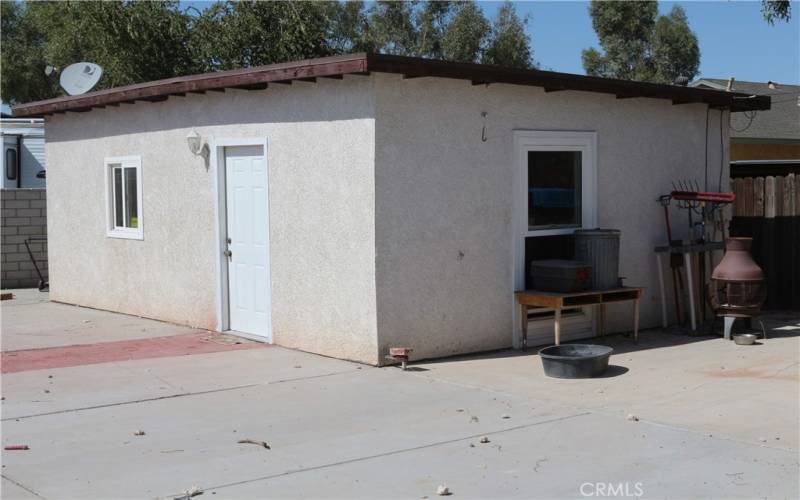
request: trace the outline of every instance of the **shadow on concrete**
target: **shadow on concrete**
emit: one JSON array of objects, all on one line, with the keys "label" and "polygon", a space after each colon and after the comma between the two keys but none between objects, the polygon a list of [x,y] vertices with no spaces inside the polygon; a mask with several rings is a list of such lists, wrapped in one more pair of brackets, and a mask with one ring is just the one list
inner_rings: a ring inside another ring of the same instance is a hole
[{"label": "shadow on concrete", "polygon": [[629,370],[628,368],[623,366],[610,364],[607,370],[603,374],[592,378],[611,378],[619,376],[626,374]]},{"label": "shadow on concrete", "polygon": [[[677,326],[664,330],[657,328],[640,331],[638,344],[632,341],[632,332],[625,332],[571,341],[563,343],[587,343],[611,347],[615,350],[612,356],[653,349],[666,348],[702,342],[722,342],[721,321],[717,321],[720,327],[712,334],[711,321],[699,327],[693,335],[688,329]],[[800,337],[800,311],[764,311],[760,318],[764,323],[768,342],[770,338]],[[526,351],[508,349],[480,352],[450,357],[422,360],[414,360],[411,362],[431,364],[442,362],[448,363],[481,359],[496,359],[526,356],[538,356],[538,351],[551,344],[537,346],[529,346]],[[743,333],[762,333],[758,321],[754,319],[751,328],[747,327],[744,321],[735,322],[732,334]],[[626,372],[606,376],[617,376]],[[759,343],[765,342],[759,338]]]}]

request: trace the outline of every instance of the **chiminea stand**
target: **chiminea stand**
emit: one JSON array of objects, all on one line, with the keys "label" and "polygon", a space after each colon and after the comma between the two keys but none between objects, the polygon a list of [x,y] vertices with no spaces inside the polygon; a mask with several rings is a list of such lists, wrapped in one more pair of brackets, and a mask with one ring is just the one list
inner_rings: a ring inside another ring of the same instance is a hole
[{"label": "chiminea stand", "polygon": [[[684,267],[686,274],[686,287],[688,295],[689,305],[689,314],[690,324],[692,332],[697,331],[696,314],[697,307],[705,307],[705,302],[703,298],[705,295],[705,284],[701,283],[702,291],[698,296],[695,295],[695,287],[693,279],[692,266],[692,254],[697,253],[703,256],[707,255],[711,257],[714,250],[724,250],[724,242],[708,242],[701,244],[696,244],[677,246],[657,246],[654,250],[656,254],[661,301],[662,325],[665,330],[668,326],[666,299],[663,272],[663,255],[668,253],[671,254],[682,254],[684,258]],[[682,318],[676,318],[678,323],[682,323]],[[697,297],[701,299],[698,301]]]}]

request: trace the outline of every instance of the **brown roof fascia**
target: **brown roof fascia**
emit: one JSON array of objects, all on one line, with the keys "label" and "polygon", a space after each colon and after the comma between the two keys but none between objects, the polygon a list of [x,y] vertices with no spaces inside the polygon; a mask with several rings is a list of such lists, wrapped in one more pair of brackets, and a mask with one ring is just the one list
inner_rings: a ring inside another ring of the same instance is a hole
[{"label": "brown roof fascia", "polygon": [[513,69],[480,64],[449,62],[427,59],[375,54],[367,54],[368,68],[372,71],[404,74],[407,78],[432,77],[452,78],[469,80],[476,84],[500,83],[544,87],[547,92],[553,92],[559,90],[573,90],[613,94],[621,98],[646,97],[707,104],[713,107],[729,108],[733,111],[760,110],[770,109],[770,98],[766,96],[752,96],[745,94],[707,89],[587,76],[530,69]]},{"label": "brown roof fascia", "polygon": [[707,89],[621,80],[529,69],[513,69],[481,64],[452,62],[390,55],[357,53],[249,68],[179,77],[97,91],[78,96],[67,96],[13,106],[13,117],[28,117],[139,100],[160,100],[166,96],[209,91],[222,91],[226,88],[259,89],[270,83],[289,83],[293,80],[313,81],[317,78],[341,78],[346,74],[368,74],[373,71],[400,74],[406,78],[437,77],[467,80],[477,85],[499,83],[542,87],[548,92],[567,90],[606,93],[621,98],[645,97],[671,100],[675,103],[703,103],[715,108],[729,109],[733,111],[766,110],[770,108],[770,97]]},{"label": "brown roof fascia", "polygon": [[366,55],[362,53],[277,64],[272,65],[178,77],[107,89],[76,96],[67,96],[17,105],[12,108],[13,115],[18,117],[47,114],[79,108],[92,107],[118,102],[138,100],[152,100],[157,97],[190,93],[200,93],[205,91],[254,86],[271,82],[279,83],[289,82],[294,79],[308,79],[328,76],[337,78],[344,74],[365,73]]}]

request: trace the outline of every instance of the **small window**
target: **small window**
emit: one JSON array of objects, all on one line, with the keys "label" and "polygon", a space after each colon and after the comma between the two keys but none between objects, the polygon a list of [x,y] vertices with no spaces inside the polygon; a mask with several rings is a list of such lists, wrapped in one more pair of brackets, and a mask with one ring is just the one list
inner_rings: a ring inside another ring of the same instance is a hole
[{"label": "small window", "polygon": [[111,237],[138,239],[143,239],[141,204],[142,195],[141,182],[141,162],[140,157],[123,157],[121,158],[109,158],[105,160],[106,175],[108,187],[108,228],[107,235]]},{"label": "small window", "polygon": [[14,148],[7,148],[5,152],[5,175],[8,180],[16,180],[18,174],[17,171],[17,150]]},{"label": "small window", "polygon": [[581,215],[582,183],[581,174],[582,156],[580,151],[528,151],[528,230],[556,228],[578,228],[582,226]]}]

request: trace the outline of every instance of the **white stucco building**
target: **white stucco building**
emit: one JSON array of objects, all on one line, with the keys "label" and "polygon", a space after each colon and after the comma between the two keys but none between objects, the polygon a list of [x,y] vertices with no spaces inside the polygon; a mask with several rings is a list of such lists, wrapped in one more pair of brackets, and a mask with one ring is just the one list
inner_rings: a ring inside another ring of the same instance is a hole
[{"label": "white stucco building", "polygon": [[[525,288],[525,262],[533,257],[559,253],[576,227],[607,227],[622,230],[620,274],[631,284],[647,287],[642,306],[642,326],[656,326],[661,320],[653,245],[665,243],[661,208],[655,201],[677,179],[703,179],[706,153],[711,174],[727,179],[728,131],[728,112],[769,107],[769,99],[713,90],[628,82],[532,70],[526,71],[389,56],[358,54],[159,81],[22,105],[14,109],[15,116],[46,116],[51,299],[216,330],[232,330],[284,346],[379,365],[390,346],[410,346],[416,359],[510,347],[515,341],[514,289]],[[566,318],[566,339],[592,333],[591,311],[578,311]],[[538,188],[569,193],[556,208],[532,204],[529,193]],[[548,320],[530,322],[531,345],[548,342],[553,328]],[[610,313],[610,329],[630,329],[629,322]],[[199,136],[197,156],[186,143],[189,136]]]}]

